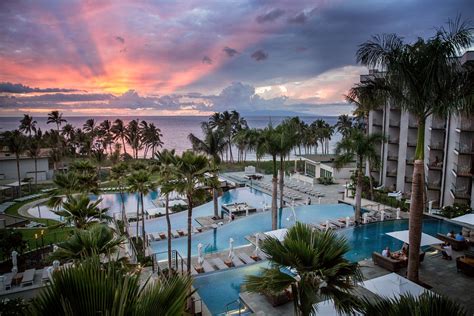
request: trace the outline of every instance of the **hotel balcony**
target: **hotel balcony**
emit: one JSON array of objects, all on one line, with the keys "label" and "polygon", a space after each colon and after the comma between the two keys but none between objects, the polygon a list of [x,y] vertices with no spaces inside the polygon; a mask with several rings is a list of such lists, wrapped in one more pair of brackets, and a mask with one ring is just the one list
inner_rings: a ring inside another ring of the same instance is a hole
[{"label": "hotel balcony", "polygon": [[467,118],[461,118],[456,129],[456,131],[461,132],[474,132],[474,119],[471,117]]},{"label": "hotel balcony", "polygon": [[444,150],[444,143],[442,142],[433,142],[429,145],[428,146],[429,150],[436,150],[440,151]]},{"label": "hotel balcony", "polygon": [[392,120],[392,118],[389,122],[389,126],[392,127],[399,128],[400,126],[400,121],[398,120]]},{"label": "hotel balcony", "polygon": [[374,119],[373,118],[372,124],[373,126],[382,127],[383,123],[382,125],[382,120]]},{"label": "hotel balcony", "polygon": [[414,158],[407,158],[406,160],[406,164],[409,165],[413,165],[414,163]]},{"label": "hotel balcony", "polygon": [[394,144],[398,145],[399,143],[399,138],[391,137],[389,137],[388,143],[390,144]]},{"label": "hotel balcony", "polygon": [[436,117],[432,119],[432,122],[430,128],[432,130],[440,130],[445,131],[446,127],[446,120],[442,118]]},{"label": "hotel balcony", "polygon": [[397,177],[397,173],[398,174],[396,169],[392,170],[387,170],[386,175],[389,177]]},{"label": "hotel balcony", "polygon": [[399,155],[395,154],[389,152],[387,156],[387,160],[392,161],[398,161],[398,156]]},{"label": "hotel balcony", "polygon": [[474,153],[474,147],[472,144],[468,144],[463,142],[456,142],[455,145],[455,153],[459,155],[473,155]]},{"label": "hotel balcony", "polygon": [[434,170],[441,171],[443,167],[443,163],[441,162],[435,163],[437,162],[430,162],[428,165],[428,169],[430,170]]},{"label": "hotel balcony", "polygon": [[415,140],[408,140],[407,142],[407,146],[410,147],[416,147],[417,145],[417,141]]},{"label": "hotel balcony", "polygon": [[451,192],[452,196],[456,199],[466,200],[470,200],[471,196],[470,192],[467,186],[457,186],[453,184],[451,187]]},{"label": "hotel balcony", "polygon": [[409,119],[408,126],[409,128],[416,129],[418,128],[418,123],[416,119],[411,117]]},{"label": "hotel balcony", "polygon": [[408,183],[412,183],[413,181],[413,177],[411,176],[405,176],[405,182]]},{"label": "hotel balcony", "polygon": [[426,185],[429,190],[438,191],[440,190],[441,186],[441,181],[439,180],[437,181],[428,181],[426,184]]},{"label": "hotel balcony", "polygon": [[470,177],[474,176],[473,172],[472,174],[472,169],[470,163],[463,164],[453,163],[453,173],[454,173],[456,177]]}]

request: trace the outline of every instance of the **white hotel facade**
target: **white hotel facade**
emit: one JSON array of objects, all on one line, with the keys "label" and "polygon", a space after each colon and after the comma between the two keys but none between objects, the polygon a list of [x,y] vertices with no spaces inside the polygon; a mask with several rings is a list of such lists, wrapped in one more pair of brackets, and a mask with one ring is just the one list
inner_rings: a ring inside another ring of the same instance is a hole
[{"label": "white hotel facade", "polygon": [[[433,201],[433,207],[437,208],[455,203],[467,204],[474,208],[474,116],[452,115],[446,118],[430,116],[427,120],[425,128],[425,176],[427,201]],[[387,137],[387,142],[378,144],[381,160],[381,165],[379,169],[370,171],[372,176],[383,186],[394,191],[401,191],[409,197],[411,190],[413,166],[413,160],[415,152],[418,128],[416,118],[409,113],[402,110],[394,104],[387,103],[369,114],[369,133],[382,133]],[[461,64],[465,67],[468,63],[474,66],[474,51],[468,51],[461,58]],[[371,70],[368,75],[361,75],[361,83],[373,76],[381,74]]]}]

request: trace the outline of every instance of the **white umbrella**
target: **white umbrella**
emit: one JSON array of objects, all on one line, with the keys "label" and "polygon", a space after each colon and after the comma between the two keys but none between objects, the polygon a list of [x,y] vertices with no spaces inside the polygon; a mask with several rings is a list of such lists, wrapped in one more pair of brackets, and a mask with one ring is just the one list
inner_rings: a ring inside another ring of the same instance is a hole
[{"label": "white umbrella", "polygon": [[229,253],[228,258],[231,262],[233,260],[234,256],[233,242],[234,242],[233,238],[230,238],[229,241]]},{"label": "white umbrella", "polygon": [[385,213],[386,212],[382,210],[380,213],[381,215],[381,221],[384,221]]},{"label": "white umbrella", "polygon": [[325,225],[325,229],[326,231],[329,230],[329,220],[326,220]]},{"label": "white umbrella", "polygon": [[[408,230],[404,230],[402,231],[398,231],[387,233],[386,234],[392,237],[400,240],[408,244],[409,244],[409,232]],[[421,242],[420,246],[424,246],[443,243],[444,242],[430,235],[423,233],[422,234]]]},{"label": "white umbrella", "polygon": [[203,264],[204,260],[202,251],[202,247],[203,247],[202,243],[199,243],[198,246],[198,264],[201,265]]},{"label": "white umbrella", "polygon": [[472,225],[474,225],[474,214],[466,214],[464,215],[450,219],[452,220],[465,223]]},{"label": "white umbrella", "polygon": [[259,249],[260,251],[259,246],[260,237],[259,233],[256,233],[255,236],[256,237],[255,246],[254,255],[258,257]]},{"label": "white umbrella", "polygon": [[18,252],[14,250],[11,254],[12,258],[12,272],[18,272],[18,268],[17,266],[18,262],[17,260]]},{"label": "white umbrella", "polygon": [[346,218],[346,227],[347,229],[350,225],[350,218],[348,215]]},{"label": "white umbrella", "polygon": [[368,290],[380,296],[390,298],[397,298],[403,295],[409,294],[416,297],[424,293],[426,289],[411,281],[402,277],[395,273],[391,273],[380,277],[365,281],[359,284],[364,287]]},{"label": "white umbrella", "polygon": [[53,263],[53,270],[55,271],[59,268],[60,264],[60,261],[58,260],[54,260]]}]

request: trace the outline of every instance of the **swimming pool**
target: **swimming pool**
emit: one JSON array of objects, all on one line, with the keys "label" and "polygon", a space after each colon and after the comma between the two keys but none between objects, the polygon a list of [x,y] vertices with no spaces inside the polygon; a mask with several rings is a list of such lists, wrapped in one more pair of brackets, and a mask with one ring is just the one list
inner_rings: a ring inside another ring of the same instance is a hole
[{"label": "swimming pool", "polygon": [[[219,252],[229,248],[229,239],[234,238],[234,247],[237,247],[249,244],[249,241],[244,237],[260,232],[264,232],[272,230],[271,223],[271,214],[269,210],[268,212],[259,213],[245,217],[224,225],[224,226],[193,235],[192,242],[192,256],[197,255],[197,245],[202,242],[204,253]],[[344,217],[353,215],[353,207],[345,204],[327,204],[323,205],[312,205],[295,207],[295,212],[297,220],[301,222],[312,223],[316,223],[323,222],[329,219],[346,218]],[[279,214],[279,228],[285,228],[294,225],[295,221],[292,208],[284,208]],[[172,248],[176,250],[182,255],[186,254],[187,248],[187,238],[183,237],[172,240]],[[167,241],[160,241],[151,243],[151,247],[155,253],[166,251],[167,247]],[[158,255],[158,259],[166,259],[166,253]]]},{"label": "swimming pool", "polygon": [[[258,273],[260,268],[268,266],[266,262],[262,262],[257,264],[202,275],[194,277],[194,286],[210,311],[214,315],[225,312],[225,305],[239,298],[240,289],[246,275],[254,275]],[[388,246],[392,249],[397,250],[401,248],[403,243],[385,234],[389,232],[408,229],[408,220],[391,221],[379,222],[338,231],[338,234],[345,237],[351,245],[351,250],[347,253],[346,258],[352,261],[360,261],[371,256],[373,251],[381,251],[384,247]],[[434,236],[438,233],[446,233],[452,230],[457,231],[461,230],[460,226],[436,219],[425,219],[423,222],[423,232]]]},{"label": "swimming pool", "polygon": [[[223,195],[218,198],[218,209],[221,210],[222,204],[245,202],[250,205],[257,208],[262,208],[264,204],[271,204],[271,197],[263,192],[253,189],[254,188],[242,187],[224,192]],[[164,232],[167,230],[166,217],[160,217],[158,218],[152,219],[145,222],[146,230],[148,233],[157,232]],[[171,226],[173,230],[180,229],[187,229],[187,211],[182,212],[176,213],[171,215]],[[193,208],[193,219],[200,217],[212,215],[214,214],[214,208],[212,201]],[[199,225],[195,220],[192,225]]]}]

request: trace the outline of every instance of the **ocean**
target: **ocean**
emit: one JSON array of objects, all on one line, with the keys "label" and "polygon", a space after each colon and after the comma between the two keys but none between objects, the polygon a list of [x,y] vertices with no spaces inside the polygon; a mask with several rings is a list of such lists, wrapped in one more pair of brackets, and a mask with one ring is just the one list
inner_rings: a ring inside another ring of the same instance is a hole
[{"label": "ocean", "polygon": [[[67,121],[75,127],[81,127],[87,119],[94,118],[98,124],[106,119],[113,121],[118,118],[122,119],[125,124],[134,119],[145,120],[150,123],[154,123],[161,131],[163,135],[162,139],[164,143],[163,148],[171,149],[175,149],[177,153],[181,153],[186,150],[192,147],[187,137],[191,133],[201,138],[202,134],[200,123],[208,120],[208,116],[145,116],[141,117],[113,116],[73,116],[71,117],[64,117]],[[250,128],[263,128],[271,122],[274,126],[279,124],[287,117],[279,116],[251,116],[245,117]],[[17,129],[18,128],[21,117],[0,117],[0,132]],[[302,116],[301,119],[309,124],[317,119],[323,119],[333,126],[336,122],[338,117],[324,116]],[[49,129],[55,128],[55,124],[46,124],[47,117],[33,117],[37,122],[37,127],[45,131]],[[330,142],[330,146],[332,150],[339,139],[340,141],[340,135],[334,134]],[[249,154],[246,159],[250,160],[255,159],[255,155]],[[235,148],[233,157],[237,156]]]}]

